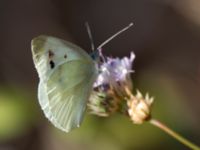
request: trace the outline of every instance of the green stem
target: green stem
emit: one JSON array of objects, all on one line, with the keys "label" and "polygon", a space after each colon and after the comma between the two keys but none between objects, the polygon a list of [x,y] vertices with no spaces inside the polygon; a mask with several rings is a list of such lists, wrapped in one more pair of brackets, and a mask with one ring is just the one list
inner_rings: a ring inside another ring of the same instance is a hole
[{"label": "green stem", "polygon": [[183,137],[168,127],[159,121],[155,119],[150,119],[149,122],[150,123],[155,126],[159,128],[176,139],[177,140],[186,146],[194,150],[200,150],[200,147],[199,147],[193,143]]}]

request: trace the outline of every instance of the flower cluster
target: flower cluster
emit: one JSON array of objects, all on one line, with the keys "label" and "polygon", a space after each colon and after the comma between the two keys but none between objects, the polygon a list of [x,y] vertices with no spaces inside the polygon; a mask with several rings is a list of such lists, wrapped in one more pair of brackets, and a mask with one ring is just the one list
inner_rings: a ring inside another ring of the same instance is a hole
[{"label": "flower cluster", "polygon": [[101,64],[99,68],[100,72],[95,83],[94,84],[93,89],[94,89],[91,95],[88,105],[91,111],[91,113],[101,116],[108,116],[119,110],[121,106],[121,102],[124,97],[125,97],[126,93],[123,87],[125,86],[132,90],[132,84],[131,80],[130,73],[134,71],[131,70],[132,66],[132,62],[134,61],[135,56],[132,52],[130,58],[126,57],[122,59],[118,58],[108,58],[110,57],[105,58],[104,62]]},{"label": "flower cluster", "polygon": [[102,63],[99,68],[100,72],[95,83],[94,84],[92,93],[89,100],[88,106],[92,114],[96,114],[95,115],[107,117],[116,112],[124,112],[129,115],[131,119],[134,123],[138,124],[142,123],[144,119],[148,118],[149,115],[150,117],[150,108],[153,101],[153,99],[146,96],[146,98],[143,98],[143,97],[138,91],[136,96],[133,95],[131,91],[133,91],[133,87],[131,78],[130,74],[133,72],[132,67],[133,62],[135,58],[135,54],[131,53],[129,58],[127,57],[121,58],[123,59],[117,58],[111,58],[107,57]]},{"label": "flower cluster", "polygon": [[120,87],[127,86],[128,86],[129,89],[132,89],[132,84],[130,76],[130,73],[133,72],[132,68],[132,64],[135,58],[135,57],[134,53],[131,53],[130,58],[126,57],[122,58],[124,59],[117,58],[113,59],[114,58],[106,58],[106,62],[105,62],[100,66],[100,70],[101,72],[98,77],[94,85],[94,87],[98,87],[104,85],[110,85],[120,96],[124,94],[123,88]]}]

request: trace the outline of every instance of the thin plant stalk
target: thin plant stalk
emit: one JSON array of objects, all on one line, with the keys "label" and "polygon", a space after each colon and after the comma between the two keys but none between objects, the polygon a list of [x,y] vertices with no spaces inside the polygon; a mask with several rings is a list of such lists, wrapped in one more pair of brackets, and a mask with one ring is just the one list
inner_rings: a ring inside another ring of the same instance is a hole
[{"label": "thin plant stalk", "polygon": [[182,136],[171,129],[164,124],[159,121],[155,119],[151,119],[150,118],[149,123],[159,128],[174,138],[183,144],[191,149],[196,150],[200,150],[200,147],[199,147],[185,138],[183,137]]}]

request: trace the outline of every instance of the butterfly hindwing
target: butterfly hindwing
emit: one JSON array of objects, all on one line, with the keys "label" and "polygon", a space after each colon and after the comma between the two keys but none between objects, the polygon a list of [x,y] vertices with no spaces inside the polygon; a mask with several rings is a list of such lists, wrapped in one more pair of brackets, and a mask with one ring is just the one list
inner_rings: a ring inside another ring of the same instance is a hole
[{"label": "butterfly hindwing", "polygon": [[79,126],[82,120],[82,116],[85,109],[88,98],[91,90],[95,75],[93,65],[89,64],[87,61],[81,60],[74,60],[63,64],[57,67],[50,77],[47,83],[47,91],[49,102],[50,110],[52,113],[53,117],[57,123],[57,124],[61,126],[62,130],[64,130],[67,132],[73,128]]},{"label": "butterfly hindwing", "polygon": [[38,97],[39,103],[46,117],[52,122],[53,122],[53,116],[51,111],[50,110],[48,96],[46,90],[46,84],[45,84],[40,80],[38,87]]}]

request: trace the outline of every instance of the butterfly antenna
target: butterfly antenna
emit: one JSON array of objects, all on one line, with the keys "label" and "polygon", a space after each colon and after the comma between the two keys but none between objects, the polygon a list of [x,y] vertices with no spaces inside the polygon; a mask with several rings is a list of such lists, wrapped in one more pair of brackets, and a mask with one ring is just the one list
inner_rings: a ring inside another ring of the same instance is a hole
[{"label": "butterfly antenna", "polygon": [[89,38],[91,44],[91,48],[93,52],[95,49],[94,42],[91,31],[90,27],[88,22],[85,22],[85,27],[86,27]]},{"label": "butterfly antenna", "polygon": [[96,48],[99,49],[100,49],[109,42],[120,34],[127,30],[132,26],[133,26],[133,23],[130,23],[129,25],[124,28],[113,35],[101,44]]}]

